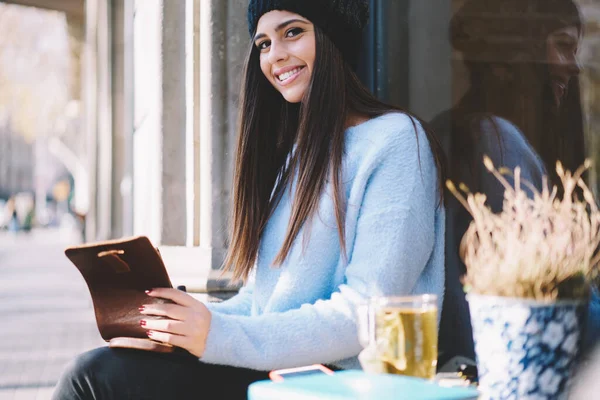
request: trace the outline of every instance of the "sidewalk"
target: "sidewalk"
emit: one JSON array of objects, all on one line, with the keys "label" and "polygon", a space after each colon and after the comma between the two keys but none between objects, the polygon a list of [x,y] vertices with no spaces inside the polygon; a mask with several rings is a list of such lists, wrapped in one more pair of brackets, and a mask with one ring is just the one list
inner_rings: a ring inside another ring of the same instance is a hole
[{"label": "sidewalk", "polygon": [[[91,299],[85,281],[64,254],[65,247],[79,244],[81,239],[76,231],[51,229],[47,230],[35,230],[28,234],[15,235],[0,230],[0,328],[0,400],[48,400],[64,366],[77,354],[106,344],[98,333]],[[184,284],[191,288],[207,286],[210,270],[197,250],[180,251],[176,248],[163,248],[162,253],[168,265],[168,271],[174,285]],[[201,301],[219,301],[231,296],[231,292],[189,293]],[[184,264],[181,257],[194,258],[193,264],[199,267],[193,272],[177,266]]]},{"label": "sidewalk", "polygon": [[0,232],[0,322],[0,400],[32,399],[42,400],[49,399],[55,384],[65,364],[79,353],[105,344],[97,331],[90,297],[84,280],[64,255],[62,250],[68,245],[78,243],[77,233],[54,230],[33,231],[30,235],[13,236],[5,232]]}]

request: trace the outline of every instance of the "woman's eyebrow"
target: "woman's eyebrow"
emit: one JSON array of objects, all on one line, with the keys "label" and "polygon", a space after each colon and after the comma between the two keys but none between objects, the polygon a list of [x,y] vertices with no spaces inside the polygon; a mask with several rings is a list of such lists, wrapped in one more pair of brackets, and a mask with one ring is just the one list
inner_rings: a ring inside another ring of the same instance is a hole
[{"label": "woman's eyebrow", "polygon": [[[304,20],[298,19],[292,19],[279,24],[275,29],[275,31],[278,32],[283,29],[289,25],[293,23],[298,22],[305,24],[309,23],[308,22]],[[266,34],[262,33],[258,33],[254,38],[254,42],[264,37],[266,37]]]}]

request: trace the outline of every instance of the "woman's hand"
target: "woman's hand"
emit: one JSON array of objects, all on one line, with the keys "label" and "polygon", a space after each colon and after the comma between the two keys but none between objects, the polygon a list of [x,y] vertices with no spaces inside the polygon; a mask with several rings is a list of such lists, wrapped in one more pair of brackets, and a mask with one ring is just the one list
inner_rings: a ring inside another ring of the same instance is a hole
[{"label": "woman's hand", "polygon": [[186,349],[197,357],[201,357],[204,351],[211,321],[211,314],[204,304],[183,291],[169,288],[156,288],[147,292],[148,296],[172,300],[176,304],[148,304],[140,307],[140,312],[145,315],[161,316],[165,319],[144,319],[139,323],[148,330],[147,334],[152,339]]}]

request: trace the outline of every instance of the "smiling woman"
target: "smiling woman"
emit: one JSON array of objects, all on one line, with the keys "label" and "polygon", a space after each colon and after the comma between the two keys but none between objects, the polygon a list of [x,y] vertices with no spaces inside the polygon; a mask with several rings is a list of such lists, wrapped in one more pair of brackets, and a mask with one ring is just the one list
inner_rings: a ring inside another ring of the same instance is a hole
[{"label": "smiling woman", "polygon": [[[368,0],[251,0],[247,11],[251,41],[242,81],[233,191],[233,205],[229,246],[223,269],[244,282],[244,287],[232,298],[221,303],[202,303],[175,289],[153,289],[146,295],[171,300],[172,304],[140,305],[149,338],[185,349],[188,353],[167,355],[103,348],[80,355],[65,372],[56,388],[55,399],[121,398],[202,398],[202,394],[218,391],[223,399],[245,398],[249,383],[267,377],[270,370],[324,363],[334,369],[360,369],[356,308],[372,295],[436,294],[440,307],[444,292],[444,206],[442,200],[443,173],[439,145],[425,124],[417,116],[377,100],[362,84],[355,73],[362,30],[368,19]],[[229,382],[225,387],[216,385],[224,378]]]},{"label": "smiling woman", "polygon": [[257,27],[257,33],[254,39],[256,46],[260,51],[260,64],[262,72],[269,81],[283,96],[289,103],[297,103],[301,101],[309,86],[312,73],[314,69],[316,50],[314,25],[308,21],[289,11],[273,11],[261,18]]}]

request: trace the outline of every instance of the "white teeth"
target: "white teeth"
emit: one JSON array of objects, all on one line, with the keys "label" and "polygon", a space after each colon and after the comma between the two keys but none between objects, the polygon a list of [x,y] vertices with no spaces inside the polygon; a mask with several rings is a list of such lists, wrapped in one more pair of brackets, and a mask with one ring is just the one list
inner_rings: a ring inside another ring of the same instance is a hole
[{"label": "white teeth", "polygon": [[283,82],[284,81],[288,79],[297,73],[302,69],[300,68],[295,68],[295,69],[282,74],[278,76],[278,79]]}]

